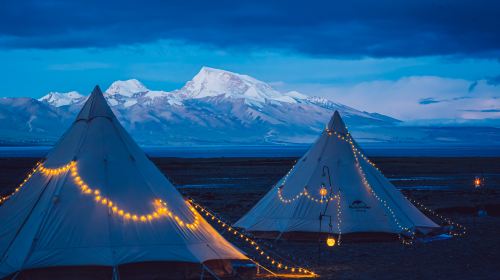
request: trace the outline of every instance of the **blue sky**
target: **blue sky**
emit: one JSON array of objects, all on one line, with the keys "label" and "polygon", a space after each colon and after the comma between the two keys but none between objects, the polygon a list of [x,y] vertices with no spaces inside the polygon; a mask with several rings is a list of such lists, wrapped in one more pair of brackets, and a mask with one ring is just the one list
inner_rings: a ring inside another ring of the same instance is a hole
[{"label": "blue sky", "polygon": [[321,95],[360,109],[384,113],[406,120],[437,119],[460,120],[500,119],[500,36],[498,32],[500,3],[496,1],[438,1],[354,1],[188,1],[17,1],[5,0],[0,2],[0,96],[22,96],[39,97],[50,91],[78,91],[86,94],[96,83],[106,87],[116,79],[138,78],[151,89],[173,90],[180,87],[204,65],[250,75],[267,82],[281,90],[295,90],[312,95]]}]

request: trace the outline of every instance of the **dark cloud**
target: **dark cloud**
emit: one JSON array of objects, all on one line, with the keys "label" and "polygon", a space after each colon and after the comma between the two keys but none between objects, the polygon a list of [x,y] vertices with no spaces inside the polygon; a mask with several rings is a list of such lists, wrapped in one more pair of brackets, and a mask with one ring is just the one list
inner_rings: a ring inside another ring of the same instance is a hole
[{"label": "dark cloud", "polygon": [[464,110],[462,111],[473,112],[490,113],[496,113],[500,112],[500,109],[482,109],[474,110],[476,109],[472,110],[473,109],[469,110]]},{"label": "dark cloud", "polygon": [[231,0],[205,1],[139,1],[55,0],[33,1],[3,0],[0,4],[0,48],[50,48],[112,47],[118,45],[150,42],[164,39],[199,44],[206,44],[224,48],[273,48],[286,49],[312,55],[335,57],[370,56],[375,57],[406,57],[431,55],[497,56],[500,49],[500,34],[497,29],[500,24],[500,1],[428,0],[392,1],[388,0],[342,1],[237,1]]},{"label": "dark cloud", "polygon": [[438,99],[430,97],[428,98],[423,98],[419,100],[419,104],[422,105],[427,105],[432,104],[445,102],[449,102],[473,98],[470,96],[461,96],[452,98],[444,99]]},{"label": "dark cloud", "polygon": [[424,105],[432,104],[437,103],[443,102],[442,101],[434,99],[435,98],[424,98],[419,100],[419,104]]}]

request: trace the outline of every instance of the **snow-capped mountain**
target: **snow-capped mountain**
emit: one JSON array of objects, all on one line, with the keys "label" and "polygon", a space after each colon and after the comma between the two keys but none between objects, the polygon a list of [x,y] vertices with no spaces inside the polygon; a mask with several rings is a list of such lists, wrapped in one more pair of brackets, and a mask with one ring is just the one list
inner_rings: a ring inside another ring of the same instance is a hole
[{"label": "snow-capped mountain", "polygon": [[112,96],[113,95],[120,95],[130,97],[136,96],[149,91],[141,82],[135,79],[131,79],[125,81],[119,80],[114,82],[106,91],[107,94]]},{"label": "snow-capped mountain", "polygon": [[[214,144],[227,143],[242,143],[246,144],[265,143],[302,143],[312,141],[327,122],[334,110],[340,110],[349,124],[357,126],[394,124],[400,121],[389,117],[360,111],[324,98],[306,96],[298,92],[279,92],[266,83],[248,76],[207,67],[203,67],[197,74],[180,89],[172,91],[151,90],[139,81],[135,79],[114,82],[104,93],[106,99],[127,129],[133,133],[141,143],[153,144],[171,143],[175,144],[192,143]],[[75,114],[86,100],[78,97],[68,106],[57,106]],[[70,96],[61,94],[62,104],[66,104]],[[41,97],[40,101],[47,103],[48,97]],[[59,104],[53,100],[50,105]]]},{"label": "snow-capped mountain", "polygon": [[41,101],[56,107],[58,107],[70,105],[86,100],[86,97],[75,91],[71,91],[66,93],[55,92],[51,92],[39,99],[39,101]]},{"label": "snow-capped mountain", "polygon": [[296,103],[296,99],[289,96],[285,93],[281,93],[275,90],[269,85],[246,75],[237,74],[231,72],[207,67],[203,67],[198,74],[181,89],[175,92],[185,99],[190,99],[220,96],[221,95],[227,98],[239,99],[243,99],[249,104],[253,104],[258,105],[267,101],[272,103],[272,101],[290,103]]},{"label": "snow-capped mountain", "polygon": [[[248,76],[207,67],[203,67],[197,74],[180,89],[172,91],[151,90],[139,81],[135,79],[113,82],[103,94],[123,125],[141,144],[150,145],[248,144],[311,143],[324,127],[335,110],[339,110],[347,124],[359,139],[371,142],[384,141],[413,141],[406,129],[402,136],[398,131],[401,122],[388,116],[360,111],[325,98],[308,96],[295,91],[281,92],[273,88],[268,84]],[[25,108],[15,105],[19,98],[5,98],[0,104],[0,140],[6,135],[23,135],[23,139],[35,137],[32,132],[36,131],[47,139],[56,139],[71,122],[85,101],[87,97],[76,92],[62,93],[51,92],[38,100],[32,100],[24,104]],[[419,131],[417,138],[429,137],[437,133]]]}]

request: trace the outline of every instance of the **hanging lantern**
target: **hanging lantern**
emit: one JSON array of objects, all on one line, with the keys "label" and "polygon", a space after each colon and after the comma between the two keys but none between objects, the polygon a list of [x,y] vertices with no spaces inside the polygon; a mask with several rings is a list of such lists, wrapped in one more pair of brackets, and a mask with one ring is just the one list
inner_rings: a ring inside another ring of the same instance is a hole
[{"label": "hanging lantern", "polygon": [[335,238],[333,236],[329,235],[326,240],[326,243],[328,247],[331,247],[335,246],[336,242]]},{"label": "hanging lantern", "polygon": [[322,197],[326,197],[326,196],[328,193],[328,191],[324,185],[323,183],[319,191],[319,193],[321,196]]}]

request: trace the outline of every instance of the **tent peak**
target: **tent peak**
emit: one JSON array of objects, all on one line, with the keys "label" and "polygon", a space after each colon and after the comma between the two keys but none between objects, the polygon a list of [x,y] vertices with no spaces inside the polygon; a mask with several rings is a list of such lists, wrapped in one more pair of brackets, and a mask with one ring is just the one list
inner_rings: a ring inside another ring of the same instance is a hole
[{"label": "tent peak", "polygon": [[99,85],[96,85],[92,91],[91,95],[97,94],[102,95],[102,92]]},{"label": "tent peak", "polygon": [[78,116],[76,120],[89,120],[98,117],[103,117],[111,119],[115,117],[104,96],[99,86],[100,85],[96,85],[85,103]]},{"label": "tent peak", "polygon": [[348,131],[341,117],[339,112],[336,109],[331,119],[328,124],[328,129],[331,130],[344,134],[348,133]]}]

